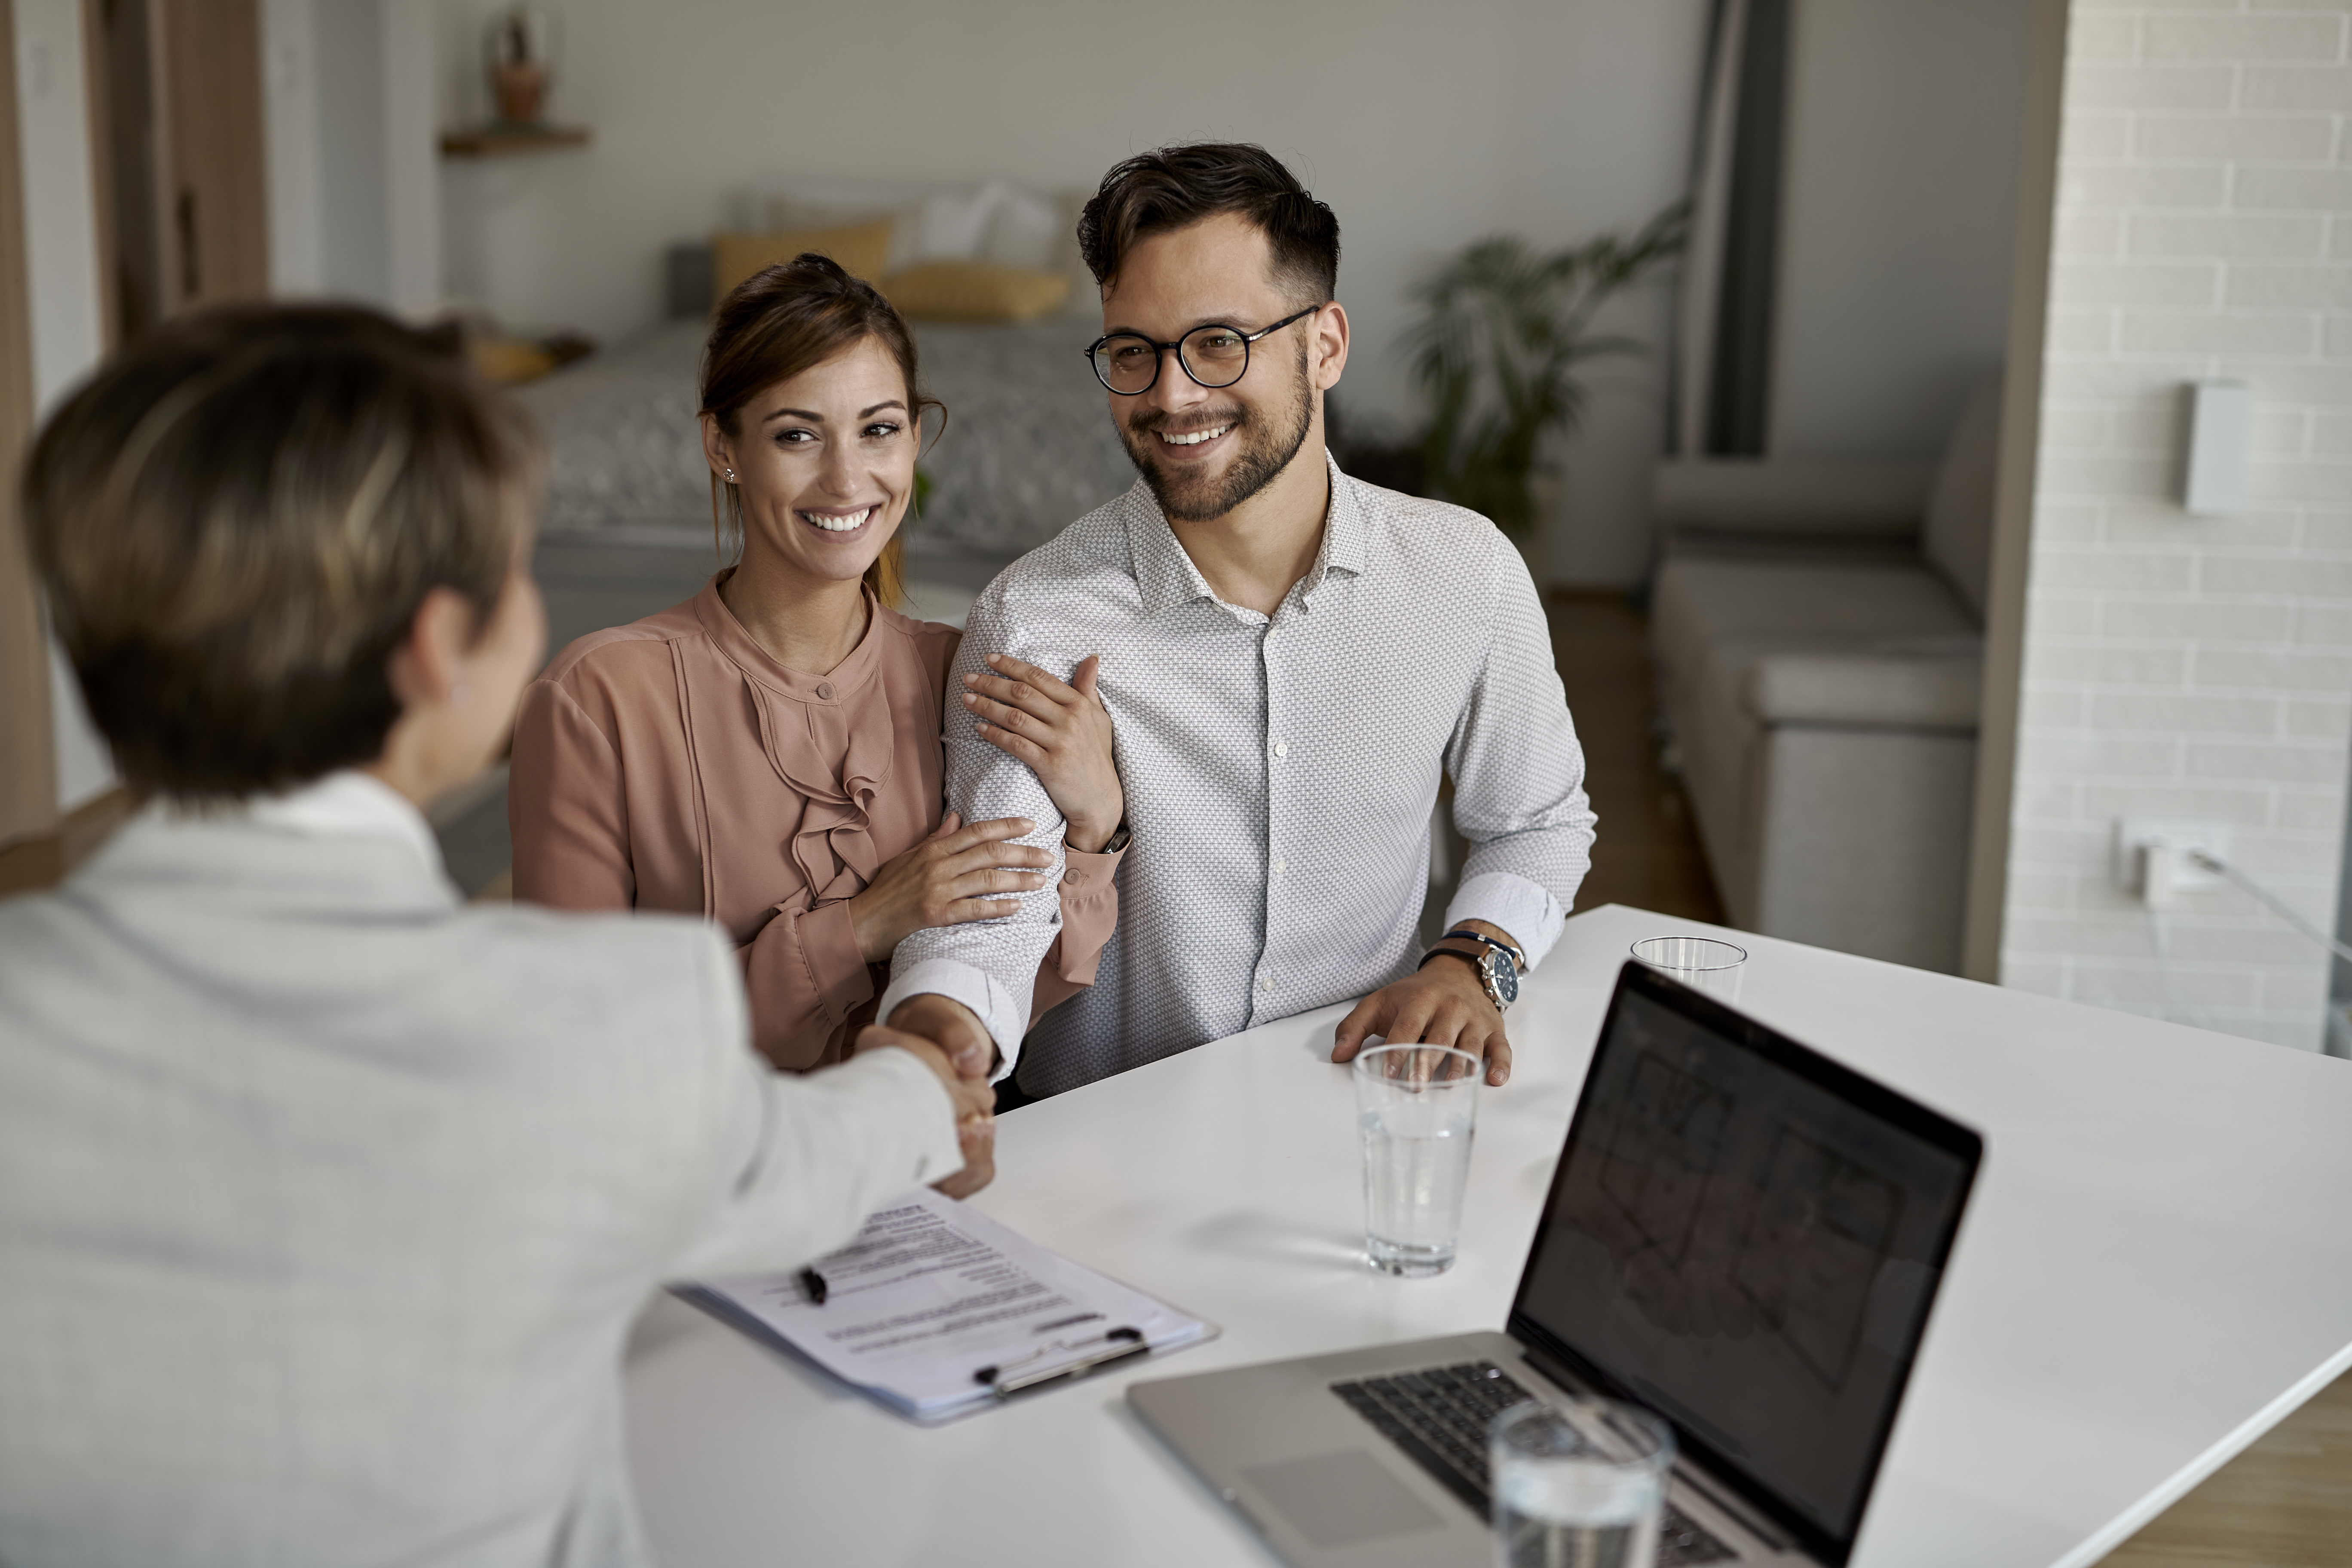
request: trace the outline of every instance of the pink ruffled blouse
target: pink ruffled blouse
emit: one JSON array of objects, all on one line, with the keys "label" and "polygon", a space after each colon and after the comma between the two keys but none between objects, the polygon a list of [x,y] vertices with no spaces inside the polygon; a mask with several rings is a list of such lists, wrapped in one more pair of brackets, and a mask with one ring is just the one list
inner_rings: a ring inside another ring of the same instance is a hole
[{"label": "pink ruffled blouse", "polygon": [[[868,628],[848,658],[822,678],[784,668],[760,647],[718,595],[723,573],[689,601],[640,621],[577,639],[525,691],[514,740],[509,799],[515,898],[571,910],[637,909],[704,915],[730,931],[744,967],[757,1047],[780,1068],[801,1071],[843,1058],[856,1029],[868,1022],[888,972],[861,958],[846,901],[867,886],[880,867],[935,831],[943,815],[941,736],[949,668],[961,634],[869,603]],[[1117,919],[1116,854],[1069,853],[1060,895],[1064,928],[1037,974],[1032,1019],[1088,984]]]}]

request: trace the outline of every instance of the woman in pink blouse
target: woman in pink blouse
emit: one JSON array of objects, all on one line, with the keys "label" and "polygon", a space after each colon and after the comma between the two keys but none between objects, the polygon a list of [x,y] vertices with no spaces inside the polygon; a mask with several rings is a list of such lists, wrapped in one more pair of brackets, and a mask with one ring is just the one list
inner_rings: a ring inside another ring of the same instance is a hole
[{"label": "woman in pink blouse", "polygon": [[[741,559],[682,605],[573,642],[527,690],[514,741],[510,799],[516,898],[569,909],[630,908],[703,915],[730,931],[745,970],[757,1047],[780,1068],[803,1070],[843,1059],[886,983],[889,953],[910,931],[1012,913],[988,895],[1042,888],[1047,851],[1007,841],[1033,829],[1022,819],[966,825],[943,816],[941,729],[957,630],[898,614],[900,523],[913,496],[922,411],[912,335],[886,300],[824,258],[806,255],[753,276],[720,304],[704,357],[701,416],[723,533],[740,531]],[[1069,824],[1060,939],[1039,970],[1033,1016],[1086,986],[1115,923],[1123,799],[1090,658],[1066,682],[1017,662],[959,697],[986,737],[1033,765]]]}]

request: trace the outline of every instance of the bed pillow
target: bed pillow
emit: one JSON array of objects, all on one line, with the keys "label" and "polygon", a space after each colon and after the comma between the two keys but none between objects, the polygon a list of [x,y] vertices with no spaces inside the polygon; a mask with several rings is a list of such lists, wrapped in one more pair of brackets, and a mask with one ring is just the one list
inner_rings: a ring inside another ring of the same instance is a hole
[{"label": "bed pillow", "polygon": [[893,218],[884,217],[859,224],[835,227],[790,230],[761,234],[717,233],[712,238],[714,300],[723,300],[736,286],[762,268],[810,250],[829,257],[853,276],[870,281],[880,279],[886,268],[894,225]]},{"label": "bed pillow", "polygon": [[981,261],[951,260],[928,262],[891,275],[881,283],[882,291],[903,314],[917,319],[973,322],[1011,322],[1032,320],[1058,309],[1069,298],[1070,279],[1067,274],[1035,270]]},{"label": "bed pillow", "polygon": [[727,226],[739,232],[840,227],[887,216],[896,220],[886,272],[904,270],[929,261],[963,259],[1050,270],[1063,265],[1075,272],[1078,263],[1073,232],[1078,204],[1094,193],[1089,187],[1075,203],[1003,180],[961,184],[790,178],[735,193]]},{"label": "bed pillow", "polygon": [[466,348],[476,371],[486,380],[499,386],[521,385],[541,378],[556,368],[558,362],[543,346],[522,339],[498,334],[485,335],[467,334]]}]

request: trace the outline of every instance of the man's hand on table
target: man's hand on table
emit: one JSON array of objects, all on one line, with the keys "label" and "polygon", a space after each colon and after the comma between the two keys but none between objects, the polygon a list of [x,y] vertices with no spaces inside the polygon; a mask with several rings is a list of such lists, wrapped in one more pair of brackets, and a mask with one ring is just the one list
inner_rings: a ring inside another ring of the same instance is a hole
[{"label": "man's hand on table", "polygon": [[938,1058],[934,1070],[940,1072],[957,1103],[959,1137],[965,1165],[956,1175],[933,1185],[946,1195],[961,1199],[985,1187],[994,1176],[994,1088],[988,1078],[998,1058],[994,1043],[975,1014],[961,1005],[940,994],[913,995],[895,1008],[886,1025],[868,1028],[858,1037],[860,1051],[870,1044],[925,1047],[917,1054]]},{"label": "man's hand on table", "polygon": [[[1443,952],[1428,960],[1415,973],[1369,994],[1336,1026],[1332,1061],[1350,1063],[1362,1048],[1368,1037],[1379,1036],[1391,1043],[1421,1043],[1453,1047],[1482,1058],[1487,1064],[1486,1083],[1498,1087],[1508,1081],[1512,1055],[1500,1013],[1486,994],[1471,957]],[[1462,921],[1460,925],[1509,941],[1507,934],[1483,921]]]}]

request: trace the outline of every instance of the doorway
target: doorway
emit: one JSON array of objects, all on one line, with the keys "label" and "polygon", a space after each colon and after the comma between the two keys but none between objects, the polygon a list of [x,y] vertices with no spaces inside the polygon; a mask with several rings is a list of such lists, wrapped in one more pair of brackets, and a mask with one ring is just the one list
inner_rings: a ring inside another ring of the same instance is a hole
[{"label": "doorway", "polygon": [[105,299],[110,342],[126,342],[168,316],[191,307],[263,296],[268,290],[268,238],[264,141],[260,26],[257,0],[89,0],[90,74]]}]

